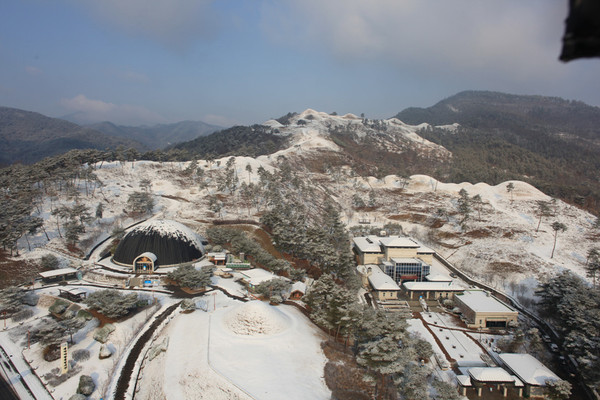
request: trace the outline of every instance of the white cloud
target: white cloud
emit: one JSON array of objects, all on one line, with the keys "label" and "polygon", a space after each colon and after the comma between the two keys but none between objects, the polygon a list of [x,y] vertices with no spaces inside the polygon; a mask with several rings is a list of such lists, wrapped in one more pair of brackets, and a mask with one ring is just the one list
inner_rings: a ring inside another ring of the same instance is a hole
[{"label": "white cloud", "polygon": [[566,9],[564,2],[541,0],[472,1],[468,0],[441,1],[427,0],[327,0],[264,0],[262,22],[263,29],[272,40],[289,46],[320,47],[341,61],[372,60],[394,65],[399,70],[417,70],[418,74],[470,76],[474,73],[490,77],[498,75],[520,80],[543,77],[549,79],[561,75],[560,64],[557,60],[560,49]]},{"label": "white cloud", "polygon": [[90,99],[81,94],[69,99],[61,99],[61,105],[71,113],[75,114],[76,119],[82,123],[91,123],[105,121],[109,121],[116,124],[129,125],[136,125],[160,123],[168,122],[163,117],[140,106],[132,105],[119,105],[98,100]]},{"label": "white cloud", "polygon": [[86,7],[96,17],[102,21],[110,23],[120,29],[135,35],[149,38],[157,41],[171,48],[178,49],[183,48],[196,39],[213,35],[216,18],[211,8],[212,0],[92,0],[85,2],[78,2],[74,3]]}]

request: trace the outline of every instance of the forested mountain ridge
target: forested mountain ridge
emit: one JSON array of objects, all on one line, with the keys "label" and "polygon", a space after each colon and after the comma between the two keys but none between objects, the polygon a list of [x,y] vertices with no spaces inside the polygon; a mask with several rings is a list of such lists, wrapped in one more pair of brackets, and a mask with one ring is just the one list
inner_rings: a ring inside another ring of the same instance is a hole
[{"label": "forested mountain ridge", "polygon": [[566,100],[561,98],[529,95],[518,95],[487,91],[464,91],[441,101],[428,108],[420,108],[410,107],[393,116],[408,124],[416,125],[422,123],[427,123],[433,125],[445,125],[455,123],[474,128],[487,128],[516,127],[522,124],[530,126],[542,126],[550,129],[554,132],[565,131],[571,132],[577,136],[589,138],[593,140],[600,140],[600,108],[588,105],[582,102]]},{"label": "forested mountain ridge", "polygon": [[254,157],[271,154],[289,147],[288,153],[301,152],[301,168],[314,172],[322,172],[333,166],[347,165],[362,174],[381,176],[392,174],[407,176],[412,174],[433,172],[440,165],[446,163],[451,154],[444,148],[420,137],[416,133],[420,127],[407,125],[397,120],[372,120],[349,114],[340,116],[308,109],[300,113],[290,113],[278,119],[271,119],[260,125],[238,126],[220,131],[207,136],[173,146],[172,150],[186,153],[188,157],[200,157],[247,156]]},{"label": "forested mountain ridge", "polygon": [[600,108],[573,101],[552,97],[514,95],[501,93],[468,91],[463,92],[444,100],[429,108],[408,108],[394,116],[410,124],[448,125],[456,123],[460,125],[457,130],[437,129],[430,126],[419,131],[420,135],[445,147],[453,153],[452,163],[442,170],[438,178],[452,182],[468,181],[474,183],[480,181],[495,184],[511,179],[525,180],[549,194],[597,211],[600,203]]},{"label": "forested mountain ridge", "polygon": [[190,141],[181,143],[171,146],[170,150],[178,151],[186,153],[188,157],[212,158],[230,155],[255,157],[272,153],[283,148],[286,142],[286,138],[276,134],[271,128],[261,125],[254,125],[250,126],[236,126],[213,133],[207,136],[202,136]]},{"label": "forested mountain ridge", "polygon": [[112,149],[122,146],[127,148],[131,147],[142,150],[144,146],[140,143],[129,139],[114,137],[64,120],[48,117],[38,113],[6,107],[0,107],[0,161],[0,165],[8,165],[15,162],[32,163],[47,157],[62,154],[72,149]]},{"label": "forested mountain ridge", "polygon": [[201,136],[205,136],[222,129],[222,127],[205,123],[201,121],[185,121],[169,124],[159,124],[152,126],[129,126],[117,125],[107,121],[99,123],[88,125],[88,127],[109,135],[138,141],[151,150],[159,149],[181,142],[189,141]]}]

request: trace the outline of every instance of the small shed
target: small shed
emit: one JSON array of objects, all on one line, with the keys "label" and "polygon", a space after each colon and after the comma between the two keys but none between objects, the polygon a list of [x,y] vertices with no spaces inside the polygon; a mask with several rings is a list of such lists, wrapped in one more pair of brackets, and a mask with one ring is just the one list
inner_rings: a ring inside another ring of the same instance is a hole
[{"label": "small shed", "polygon": [[[249,289],[253,289],[261,283],[268,281],[277,277],[277,275],[263,269],[259,268],[256,268],[247,270],[243,271],[239,271],[242,276],[242,281]],[[281,279],[287,279],[286,277]]]},{"label": "small shed", "polygon": [[216,266],[225,266],[227,262],[227,254],[224,252],[209,252],[207,255],[208,260],[214,264]]},{"label": "small shed", "polygon": [[478,396],[481,396],[483,387],[488,387],[492,390],[495,388],[502,392],[503,397],[507,397],[508,387],[514,387],[515,382],[514,377],[510,375],[507,371],[499,367],[475,367],[468,370],[472,385],[477,389]]},{"label": "small shed", "polygon": [[87,296],[87,292],[84,290],[77,288],[70,288],[66,289],[59,289],[59,297],[61,297],[69,300],[75,302],[79,302],[85,300]]},{"label": "small shed", "polygon": [[302,282],[296,282],[292,285],[289,299],[292,300],[300,300],[304,295],[306,291],[306,284]]},{"label": "small shed", "polygon": [[40,271],[39,275],[44,283],[52,283],[74,279],[78,279],[77,275],[78,271],[77,269],[70,267],[65,268],[57,269],[54,270],[41,272]]}]

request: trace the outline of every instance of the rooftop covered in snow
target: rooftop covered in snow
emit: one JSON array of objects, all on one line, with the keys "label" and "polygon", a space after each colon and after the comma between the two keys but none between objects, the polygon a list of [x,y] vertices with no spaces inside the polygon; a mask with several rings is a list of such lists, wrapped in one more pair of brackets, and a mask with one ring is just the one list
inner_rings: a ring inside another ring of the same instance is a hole
[{"label": "rooftop covered in snow", "polygon": [[409,282],[405,282],[401,285],[408,291],[454,291],[458,292],[463,291],[466,289],[462,285],[456,284],[452,282],[430,282],[426,281],[422,282],[415,282],[411,281]]},{"label": "rooftop covered in snow", "polygon": [[121,265],[132,265],[135,259],[144,253],[150,252],[154,254],[159,265],[164,266],[176,265],[193,262],[201,258],[205,252],[201,237],[188,227],[178,222],[170,220],[149,220],[135,227],[125,235],[117,247],[112,261]]},{"label": "rooftop covered in snow", "polygon": [[508,372],[502,368],[498,367],[475,367],[468,370],[469,374],[473,380],[480,382],[508,383],[514,382],[514,378]]},{"label": "rooftop covered in snow", "polygon": [[475,312],[484,312],[488,313],[493,312],[503,313],[508,312],[516,312],[516,311],[487,292],[480,290],[468,290],[461,294],[460,295],[460,301]]},{"label": "rooftop covered in snow", "polygon": [[385,290],[389,291],[394,290],[400,290],[400,289],[396,282],[390,276],[386,274],[376,265],[366,266],[371,268],[371,273],[368,278],[371,285],[374,289],[380,291]]},{"label": "rooftop covered in snow", "polygon": [[559,377],[538,360],[534,357],[528,354],[507,353],[503,353],[498,355],[509,370],[510,370],[521,380],[527,384],[534,386],[545,386],[545,382],[548,380],[556,380],[560,379]]}]

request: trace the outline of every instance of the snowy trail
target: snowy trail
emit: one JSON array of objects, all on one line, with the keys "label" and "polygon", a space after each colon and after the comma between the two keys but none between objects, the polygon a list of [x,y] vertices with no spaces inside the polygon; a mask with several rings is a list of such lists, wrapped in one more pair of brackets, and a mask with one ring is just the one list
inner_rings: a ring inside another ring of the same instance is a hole
[{"label": "snowy trail", "polygon": [[8,365],[8,381],[17,392],[21,399],[52,400],[54,399],[42,383],[37,375],[31,368],[24,358],[18,346],[9,339],[8,332],[5,331],[0,334],[0,355],[2,359],[3,369]]}]

